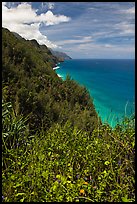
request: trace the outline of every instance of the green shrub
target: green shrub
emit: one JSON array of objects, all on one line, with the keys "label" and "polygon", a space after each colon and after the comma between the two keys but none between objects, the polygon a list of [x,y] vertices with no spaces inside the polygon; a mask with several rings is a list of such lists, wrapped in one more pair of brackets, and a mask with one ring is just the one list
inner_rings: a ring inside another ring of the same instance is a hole
[{"label": "green shrub", "polygon": [[[109,202],[135,201],[135,165],[134,161],[135,141],[135,131],[131,124],[131,119],[130,124],[126,122],[126,126],[117,126],[114,130],[107,125],[102,125],[97,129],[94,130],[91,137],[89,133],[72,126],[69,121],[63,126],[56,124],[51,127],[47,133],[42,130],[40,134],[36,134],[31,137],[25,133],[24,137],[26,138],[27,144],[24,146],[21,145],[15,148],[10,148],[8,152],[8,157],[13,162],[8,163],[2,174],[3,180],[3,191],[4,201],[13,202],[37,202],[72,201],[78,201]],[[18,134],[21,134],[23,129],[23,124],[22,128],[18,129]],[[3,160],[7,159],[5,154],[3,154]],[[4,125],[7,120],[4,119]],[[28,141],[27,138],[31,138]]]}]

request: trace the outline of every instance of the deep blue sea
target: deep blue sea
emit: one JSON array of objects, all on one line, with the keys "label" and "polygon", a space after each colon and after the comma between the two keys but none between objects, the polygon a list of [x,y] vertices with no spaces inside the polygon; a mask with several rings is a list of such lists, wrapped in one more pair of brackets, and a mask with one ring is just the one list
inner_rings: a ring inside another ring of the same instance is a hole
[{"label": "deep blue sea", "polygon": [[74,59],[70,60],[66,60],[58,65],[60,68],[55,70],[57,74],[59,74],[64,80],[68,73],[72,79],[76,80],[80,84],[86,86],[93,100],[94,105],[96,110],[101,118],[103,122],[108,122],[113,128],[117,122],[120,122],[125,115],[130,117],[134,113],[135,109],[135,60],[123,59]]}]

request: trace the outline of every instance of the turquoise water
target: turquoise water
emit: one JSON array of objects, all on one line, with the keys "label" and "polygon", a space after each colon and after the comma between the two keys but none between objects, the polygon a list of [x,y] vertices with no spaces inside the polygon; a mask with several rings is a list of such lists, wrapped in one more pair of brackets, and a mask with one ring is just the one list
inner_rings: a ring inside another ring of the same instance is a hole
[{"label": "turquoise water", "polygon": [[106,59],[108,60],[100,59],[84,59],[82,60],[77,59],[73,60],[67,60],[57,65],[61,68],[56,69],[56,73],[60,75],[65,80],[67,73],[80,84],[86,86],[93,100],[96,110],[101,118],[103,122],[108,122],[113,128],[117,122],[120,122],[125,115],[130,116],[134,113],[135,109],[135,60],[118,60],[112,59],[114,60]]}]

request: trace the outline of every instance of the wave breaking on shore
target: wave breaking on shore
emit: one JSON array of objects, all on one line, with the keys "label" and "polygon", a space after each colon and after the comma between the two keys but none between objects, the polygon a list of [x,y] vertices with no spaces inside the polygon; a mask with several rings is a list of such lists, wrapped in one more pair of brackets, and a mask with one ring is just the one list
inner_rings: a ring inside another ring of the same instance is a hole
[{"label": "wave breaking on shore", "polygon": [[61,68],[57,65],[61,64],[59,63],[55,65],[57,66],[55,67],[53,67],[53,71],[54,70]]}]

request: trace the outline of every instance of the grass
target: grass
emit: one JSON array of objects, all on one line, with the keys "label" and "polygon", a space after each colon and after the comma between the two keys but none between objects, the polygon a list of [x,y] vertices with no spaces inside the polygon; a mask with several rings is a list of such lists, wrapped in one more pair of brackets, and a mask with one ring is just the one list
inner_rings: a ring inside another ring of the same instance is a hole
[{"label": "grass", "polygon": [[118,125],[113,129],[107,124],[100,125],[99,128],[94,130],[91,136],[86,132],[80,130],[76,127],[72,127],[69,121],[63,126],[57,124],[53,126],[45,133],[42,129],[40,134],[29,135],[29,130],[27,124],[27,118],[23,118],[23,116],[16,116],[10,102],[3,105],[2,124],[3,124],[2,141],[2,196],[3,202],[50,202],[54,201],[63,202],[82,202],[131,202],[135,201],[135,163],[134,159],[135,153],[135,135],[134,118],[125,118],[122,124]]}]

